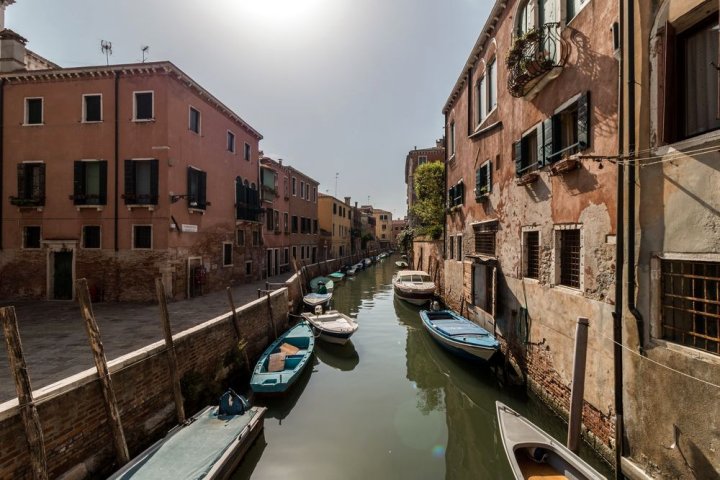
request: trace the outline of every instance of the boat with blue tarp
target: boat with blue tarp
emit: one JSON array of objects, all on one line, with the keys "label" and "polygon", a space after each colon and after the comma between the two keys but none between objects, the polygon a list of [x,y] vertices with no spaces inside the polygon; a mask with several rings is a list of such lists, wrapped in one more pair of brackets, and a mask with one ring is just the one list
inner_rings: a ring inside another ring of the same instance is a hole
[{"label": "boat with blue tarp", "polygon": [[315,338],[310,326],[306,321],[302,321],[278,337],[263,353],[257,363],[250,382],[251,389],[257,393],[283,393],[292,386],[308,363],[315,347]]},{"label": "boat with blue tarp", "polygon": [[424,327],[435,341],[454,354],[472,360],[488,360],[499,350],[499,343],[493,335],[482,327],[451,310],[441,310],[435,311],[421,310],[420,315]]},{"label": "boat with blue tarp", "polygon": [[[310,288],[312,292],[321,293],[331,293],[334,289],[334,283],[332,279],[328,277],[319,276],[314,278],[310,281]],[[322,292],[321,286],[325,288],[326,292]]]}]

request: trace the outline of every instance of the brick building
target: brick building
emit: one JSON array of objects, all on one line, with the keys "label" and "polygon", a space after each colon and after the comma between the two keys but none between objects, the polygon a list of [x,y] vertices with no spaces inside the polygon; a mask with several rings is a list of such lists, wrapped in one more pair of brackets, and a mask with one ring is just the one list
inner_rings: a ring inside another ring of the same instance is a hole
[{"label": "brick building", "polygon": [[613,163],[588,161],[587,156],[612,156],[617,152],[618,134],[617,96],[618,68],[610,27],[617,18],[617,5],[598,1],[547,2],[536,0],[496,1],[443,110],[446,119],[448,212],[446,219],[444,274],[444,297],[457,309],[464,303],[468,317],[496,331],[510,357],[527,376],[530,387],[558,411],[567,412],[572,378],[572,356],[576,319],[582,316],[590,319],[584,422],[596,447],[609,457],[614,444],[614,400],[611,385],[613,366],[612,334],[616,229],[616,168]]},{"label": "brick building", "polygon": [[445,162],[445,137],[436,141],[435,147],[417,149],[417,147],[407,153],[405,164],[405,179],[407,195],[407,209],[410,221],[411,222],[412,217],[410,214],[411,208],[416,201],[416,197],[414,189],[414,174],[418,167],[426,163],[435,162]]},{"label": "brick building", "polygon": [[351,250],[351,235],[353,210],[350,205],[350,197],[346,197],[344,202],[332,196],[320,193],[319,197],[318,212],[319,224],[321,231],[321,236],[325,238],[320,245],[320,259],[327,259],[341,258],[350,254]]},{"label": "brick building", "polygon": [[315,263],[318,259],[318,244],[319,236],[318,213],[318,182],[307,175],[288,165],[288,173],[290,177],[290,207],[291,233],[290,237],[291,257],[306,264]]},{"label": "brick building", "polygon": [[262,136],[234,112],[170,62],[28,71],[16,65],[24,61],[24,40],[4,31],[1,35],[3,52],[12,51],[15,61],[2,64],[9,70],[0,74],[0,92],[2,109],[0,211],[0,295],[58,299],[74,299],[74,279],[86,277],[95,298],[117,301],[154,299],[153,279],[161,276],[168,296],[182,298],[259,277],[263,265],[258,180],[258,143]]},{"label": "brick building", "polygon": [[265,219],[263,227],[263,242],[266,254],[264,276],[274,276],[289,270],[290,266],[290,175],[287,167],[283,165],[282,160],[274,160],[263,155],[260,160],[260,179],[262,204],[265,211]]}]

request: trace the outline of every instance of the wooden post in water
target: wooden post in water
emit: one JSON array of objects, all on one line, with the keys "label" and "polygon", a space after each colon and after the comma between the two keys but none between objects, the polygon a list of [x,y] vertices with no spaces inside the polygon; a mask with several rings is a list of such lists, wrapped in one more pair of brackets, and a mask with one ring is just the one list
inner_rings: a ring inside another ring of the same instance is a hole
[{"label": "wooden post in water", "polygon": [[46,454],[44,443],[44,438],[37,409],[35,405],[25,361],[23,354],[14,306],[0,308],[0,318],[3,328],[10,366],[14,377],[21,418],[24,428],[29,450],[31,470],[35,479],[44,480],[48,479]]},{"label": "wooden post in water", "polygon": [[582,422],[582,412],[584,400],[585,371],[586,365],[588,330],[589,322],[587,318],[582,317],[578,317],[576,331],[571,397],[568,431],[567,448],[576,453],[577,453],[579,444]]},{"label": "wooden post in water", "polygon": [[247,353],[247,343],[242,336],[241,331],[240,324],[233,298],[231,288],[227,286],[226,290],[231,310],[234,329],[236,333],[236,337],[238,342],[238,348],[242,351],[246,365],[250,371],[251,367]]},{"label": "wooden post in water", "polygon": [[268,308],[270,321],[272,325],[274,334],[274,339],[278,339],[277,328],[274,319],[274,317],[271,302],[271,295],[269,291],[266,292],[266,293],[268,304]]},{"label": "wooden post in water", "polygon": [[156,293],[160,308],[160,317],[163,328],[169,368],[177,417],[179,423],[183,424],[186,420],[180,384],[180,380],[177,365],[177,361],[172,334],[164,287],[161,278],[155,278]]},{"label": "wooden post in water", "polygon": [[125,465],[129,460],[129,454],[116,399],[111,380],[97,323],[94,317],[86,279],[82,278],[76,281],[76,287],[81,313],[83,317],[99,378],[112,432],[113,441],[116,452],[116,458],[120,466]]}]

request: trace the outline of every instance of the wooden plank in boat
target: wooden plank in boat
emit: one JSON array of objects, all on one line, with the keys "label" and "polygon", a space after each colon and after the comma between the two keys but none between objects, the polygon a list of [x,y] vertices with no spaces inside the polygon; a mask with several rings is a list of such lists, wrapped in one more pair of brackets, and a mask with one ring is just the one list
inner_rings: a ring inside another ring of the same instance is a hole
[{"label": "wooden plank in boat", "polygon": [[279,353],[271,354],[269,358],[268,369],[269,372],[275,372],[284,370],[284,368],[286,353]]},{"label": "wooden plank in boat", "polygon": [[297,353],[300,349],[292,345],[287,343],[283,343],[280,347],[280,352],[288,355],[292,355]]},{"label": "wooden plank in boat", "polygon": [[528,480],[568,480],[568,478],[550,465],[546,463],[538,463],[524,455],[517,455],[516,459],[520,468],[524,478]]}]

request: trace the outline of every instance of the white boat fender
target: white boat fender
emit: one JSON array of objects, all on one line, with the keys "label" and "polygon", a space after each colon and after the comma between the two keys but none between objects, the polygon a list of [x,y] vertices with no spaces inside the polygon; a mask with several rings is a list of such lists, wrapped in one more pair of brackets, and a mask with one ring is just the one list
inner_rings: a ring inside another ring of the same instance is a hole
[{"label": "white boat fender", "polygon": [[322,310],[323,310],[321,305],[316,305],[314,309],[314,312],[316,316],[320,316],[322,314]]}]

